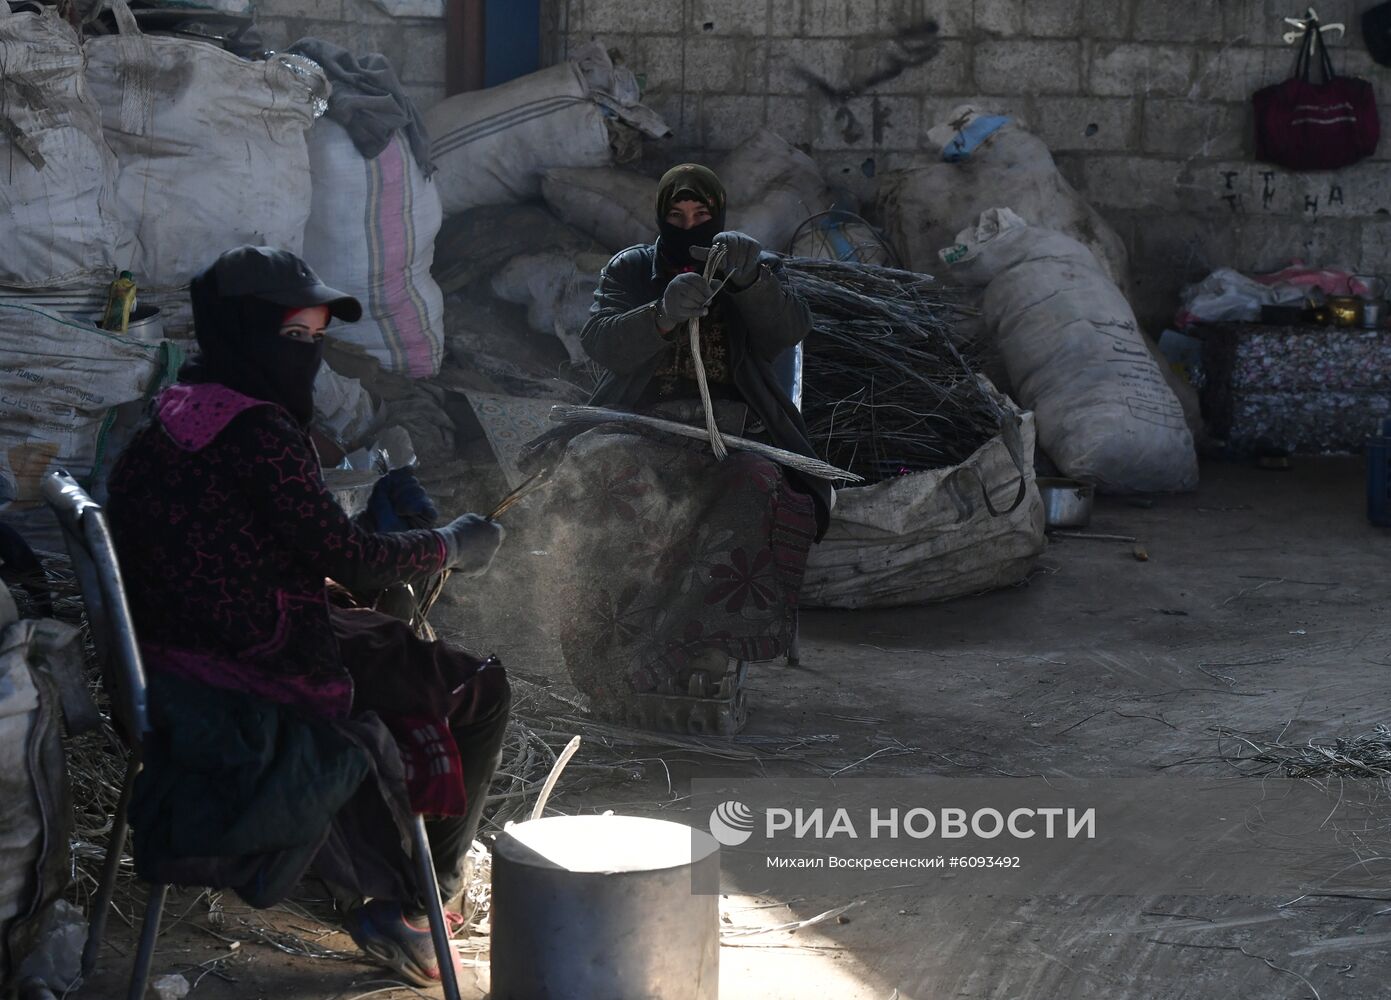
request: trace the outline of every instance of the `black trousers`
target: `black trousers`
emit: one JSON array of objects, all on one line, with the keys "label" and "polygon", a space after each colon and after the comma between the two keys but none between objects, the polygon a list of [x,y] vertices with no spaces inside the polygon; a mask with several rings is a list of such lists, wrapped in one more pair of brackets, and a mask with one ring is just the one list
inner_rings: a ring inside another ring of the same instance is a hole
[{"label": "black trousers", "polygon": [[467,807],[464,815],[427,821],[426,825],[441,897],[448,909],[465,890],[465,862],[468,850],[476,836],[485,809],[487,792],[500,762],[507,720],[510,716],[511,694],[508,686],[497,699],[468,723],[450,726],[461,756]]}]

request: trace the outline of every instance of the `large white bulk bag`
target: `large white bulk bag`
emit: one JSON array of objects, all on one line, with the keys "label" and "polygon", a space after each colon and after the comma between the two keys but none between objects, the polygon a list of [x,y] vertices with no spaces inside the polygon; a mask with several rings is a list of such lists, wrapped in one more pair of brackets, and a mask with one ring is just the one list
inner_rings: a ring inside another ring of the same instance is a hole
[{"label": "large white bulk bag", "polygon": [[119,405],[143,398],[179,360],[166,342],[151,342],[99,330],[94,324],[10,297],[0,301],[0,453],[0,503],[13,502],[5,514],[17,507],[40,507],[39,481],[50,468],[63,467],[87,484],[107,470],[113,458],[108,440]]},{"label": "large white bulk bag", "polygon": [[527,322],[536,332],[554,335],[561,341],[575,364],[584,364],[588,359],[580,340],[580,333],[590,314],[601,271],[611,259],[605,254],[588,254],[542,253],[515,257],[491,278],[491,289],[497,297],[505,301],[527,306]]},{"label": "large white bulk bag", "polygon": [[729,153],[718,169],[718,174],[726,188],[728,205],[727,226],[758,239],[767,250],[786,253],[799,227],[808,219],[833,208],[834,198],[814,161],[774,131],[761,130]]},{"label": "large white bulk bag", "polygon": [[[890,607],[944,600],[1014,584],[1023,579],[1046,546],[1043,506],[1026,456],[1021,472],[1002,434],[994,436],[960,465],[897,477],[866,486],[838,489],[827,534],[810,552],[800,598],[806,606],[846,608]],[[998,397],[1019,420],[1019,448],[1024,456],[1033,455],[1034,419]],[[1008,510],[1019,494],[1021,474],[1025,480],[1023,501]],[[993,516],[985,499],[987,494],[1000,515]]]},{"label": "large white bulk bag", "polygon": [[418,378],[438,373],[443,353],[443,295],[430,273],[442,213],[438,189],[422,172],[399,132],[374,160],[363,157],[341,124],[324,117],[308,133],[313,199],[303,242],[303,258],[327,284],[357,297],[364,307],[360,322],[332,325],[332,337],[358,345],[388,370]]},{"label": "large white bulk bag", "polygon": [[1006,208],[984,212],[977,227],[958,234],[958,243],[940,252],[955,278],[984,287],[984,317],[1019,403],[1035,412],[1040,446],[1065,475],[1116,493],[1194,490],[1199,479],[1194,443],[1180,402],[1170,390],[1124,296],[1087,247],[1063,233],[1031,225]]},{"label": "large white bulk bag", "polygon": [[3,124],[0,131],[0,284],[14,288],[41,288],[114,279],[120,231],[115,219],[113,190],[117,164],[102,136],[99,111],[83,76],[83,53],[77,35],[52,6],[40,12],[11,12],[9,4],[0,1],[0,70],[4,91]]},{"label": "large white bulk bag", "polygon": [[142,34],[124,0],[111,0],[121,33],[88,39],[88,81],[101,109],[103,131],[117,159],[117,212],[121,225],[134,234],[135,244],[125,266],[134,272],[138,285],[157,288],[182,287],[224,251],[240,244],[269,245],[300,254],[310,207],[310,172],[305,133],[325,105],[328,83],[320,67],[304,57],[278,54],[263,62],[243,59],[210,42]]},{"label": "large white bulk bag", "polygon": [[[459,94],[435,105],[424,115],[445,213],[449,215],[482,205],[515,204],[540,197],[543,172],[554,167],[603,167],[615,162],[614,145],[620,147],[619,161],[630,159],[640,152],[626,138],[640,133],[656,137],[670,133],[656,113],[636,102],[634,88],[619,86],[620,78],[601,46],[585,45],[567,61],[489,89]],[[628,128],[626,137],[619,129],[617,122]]]},{"label": "large white bulk bag", "polygon": [[[944,162],[935,156],[932,162],[886,176],[879,187],[878,212],[898,249],[904,254],[907,267],[931,273],[937,266],[937,251],[990,208],[1008,207],[1035,225],[1063,232],[1088,247],[1112,281],[1124,291],[1129,285],[1128,255],[1122,239],[1100,214],[1075,191],[1058,170],[1047,144],[1014,121],[997,130],[961,163]],[[929,142],[940,149],[982,112],[968,105],[954,109],[943,124],[929,131]]]},{"label": "large white bulk bag", "polygon": [[545,171],[542,180],[542,193],[548,207],[564,222],[593,237],[601,245],[614,253],[635,245],[654,242],[657,236],[656,205],[657,181],[640,174],[616,168],[556,168]]}]

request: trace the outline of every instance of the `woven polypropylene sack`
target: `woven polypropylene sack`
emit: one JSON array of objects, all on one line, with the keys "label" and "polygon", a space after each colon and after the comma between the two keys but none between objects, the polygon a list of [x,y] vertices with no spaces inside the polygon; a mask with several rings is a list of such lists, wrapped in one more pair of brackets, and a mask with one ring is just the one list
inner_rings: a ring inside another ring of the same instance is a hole
[{"label": "woven polypropylene sack", "polygon": [[23,507],[41,507],[39,488],[44,473],[61,466],[86,484],[109,463],[103,432],[120,404],[141,399],[162,376],[170,352],[162,344],[122,337],[53,310],[10,299],[0,301],[0,437],[0,501]]},{"label": "woven polypropylene sack", "polygon": [[99,109],[84,80],[82,47],[73,29],[50,7],[41,12],[11,13],[8,3],[0,3],[0,74],[3,78],[4,106],[0,111],[0,163],[5,164],[0,191],[0,222],[4,251],[0,256],[0,284],[14,288],[49,288],[113,277],[121,236],[114,209],[115,160],[102,135]]},{"label": "woven polypropylene sack", "polygon": [[[1043,506],[1030,468],[1025,467],[1025,497],[1013,510],[1008,510],[1018,491],[1020,474],[1001,435],[994,436],[960,465],[893,478],[872,485],[838,490],[827,534],[811,551],[800,597],[807,606],[847,608],[891,607],[944,600],[1014,584],[1025,578],[1045,546]],[[1034,443],[1033,415],[1022,413],[1020,428],[1025,454],[1032,454]],[[993,517],[984,499],[986,491],[1001,515]]]},{"label": "woven polypropylene sack", "polygon": [[1170,389],[1126,299],[1087,247],[1061,232],[1030,225],[1007,208],[984,212],[978,225],[959,234],[957,243],[942,252],[952,276],[985,287],[984,314],[993,345],[1003,359],[1016,400],[1035,413],[1041,447],[1065,475],[1116,493],[1185,491],[1195,488],[1199,479],[1195,446],[1180,401]]},{"label": "woven polypropylene sack", "polygon": [[308,134],[313,196],[303,243],[303,257],[326,283],[360,299],[364,314],[359,322],[333,325],[332,337],[360,346],[387,370],[415,377],[427,377],[438,373],[443,355],[443,296],[431,273],[435,243],[443,217],[437,185],[425,176],[398,132],[376,158],[364,158],[342,126],[326,118],[318,121]]},{"label": "woven polypropylene sack", "polygon": [[121,32],[87,41],[88,81],[101,110],[103,133],[117,160],[116,209],[120,222],[135,238],[125,266],[134,272],[138,285],[155,288],[180,288],[224,251],[241,244],[270,245],[299,254],[310,209],[311,186],[306,134],[329,89],[322,69],[304,57],[278,54],[265,61],[246,60],[208,42],[142,34],[123,0],[111,0]]}]

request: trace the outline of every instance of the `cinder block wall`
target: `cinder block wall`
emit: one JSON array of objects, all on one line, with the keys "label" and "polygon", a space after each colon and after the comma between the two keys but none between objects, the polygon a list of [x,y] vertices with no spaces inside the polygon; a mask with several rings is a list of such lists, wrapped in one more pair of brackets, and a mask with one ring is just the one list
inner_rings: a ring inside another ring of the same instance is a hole
[{"label": "cinder block wall", "polygon": [[[1391,119],[1379,158],[1336,173],[1299,176],[1252,161],[1250,93],[1291,74],[1295,49],[1282,43],[1283,16],[1301,14],[1307,0],[544,0],[552,58],[596,36],[641,75],[649,101],[677,130],[671,156],[717,154],[765,125],[812,152],[828,173],[871,201],[877,177],[921,155],[927,130],[959,102],[974,101],[1019,114],[1050,144],[1065,175],[1119,229],[1131,251],[1137,311],[1153,334],[1172,316],[1180,286],[1223,264],[1246,269],[1274,269],[1294,257],[1371,272],[1391,272]],[[1391,106],[1391,70],[1372,63],[1363,45],[1359,14],[1372,0],[1324,0],[1315,4],[1324,22],[1346,21],[1348,34],[1332,42],[1336,70],[1375,81],[1384,109]]]},{"label": "cinder block wall", "polygon": [[334,42],[356,53],[381,52],[389,58],[405,88],[423,109],[444,98],[445,88],[445,46],[444,23],[440,17],[392,17],[369,0],[259,0],[256,6],[256,22],[269,48],[281,49],[304,37],[318,37]]}]

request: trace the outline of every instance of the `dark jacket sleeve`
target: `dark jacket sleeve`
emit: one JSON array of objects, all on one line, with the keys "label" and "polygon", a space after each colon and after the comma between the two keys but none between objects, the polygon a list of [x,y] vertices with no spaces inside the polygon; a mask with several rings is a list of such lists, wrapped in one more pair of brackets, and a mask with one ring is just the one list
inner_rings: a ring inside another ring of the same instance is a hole
[{"label": "dark jacket sleeve", "polygon": [[369,532],[354,524],[324,486],[319,463],[307,437],[276,408],[264,406],[243,411],[228,426],[220,438],[242,455],[240,479],[253,506],[274,534],[306,566],[349,587],[382,587],[407,578],[439,572],[445,562],[445,547],[438,533],[428,530],[381,533]]},{"label": "dark jacket sleeve", "polygon": [[621,376],[636,371],[672,345],[660,336],[656,323],[656,301],[650,297],[650,266],[642,255],[630,250],[616,255],[601,272],[589,318],[581,332],[581,343],[591,360]]},{"label": "dark jacket sleeve", "polygon": [[766,255],[759,268],[759,278],[744,291],[730,293],[729,300],[738,311],[748,331],[750,346],[766,361],[772,362],[785,350],[801,342],[810,332],[812,324],[810,311],[804,301],[788,287],[777,260]]}]

